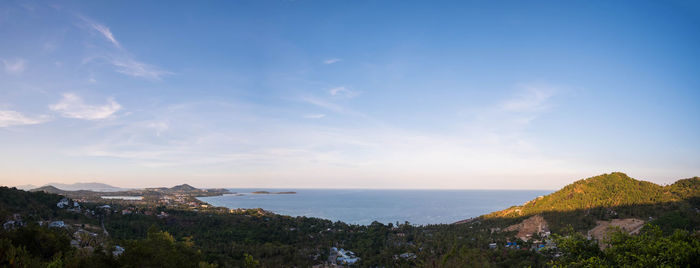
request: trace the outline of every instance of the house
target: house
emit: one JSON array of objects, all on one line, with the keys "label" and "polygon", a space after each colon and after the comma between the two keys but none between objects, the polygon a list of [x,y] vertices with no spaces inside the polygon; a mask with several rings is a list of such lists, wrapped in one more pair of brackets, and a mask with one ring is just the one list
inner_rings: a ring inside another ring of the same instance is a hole
[{"label": "house", "polygon": [[506,246],[504,247],[509,248],[516,249],[520,249],[520,246],[515,242],[507,242]]},{"label": "house", "polygon": [[416,259],[417,257],[415,253],[402,253],[404,254],[400,254],[399,257],[403,259],[410,260]]},{"label": "house", "polygon": [[68,199],[66,198],[61,199],[57,204],[56,204],[58,208],[64,208],[69,206],[69,204],[70,204]]},{"label": "house", "polygon": [[490,243],[489,246],[490,249],[496,249],[497,247],[497,243]]},{"label": "house", "polygon": [[348,265],[349,264],[353,264],[360,260],[356,257],[354,252],[347,250],[342,249],[338,250],[338,255],[339,255],[336,260],[342,264]]},{"label": "house", "polygon": [[53,221],[49,223],[48,227],[51,228],[64,228],[66,227],[64,222],[62,221]]},{"label": "house", "polygon": [[115,245],[113,252],[112,250],[112,255],[115,256],[119,256],[123,254],[125,250],[124,248],[118,245]]},{"label": "house", "polygon": [[349,250],[339,249],[335,247],[332,247],[331,250],[330,254],[329,259],[330,262],[336,264],[349,265],[357,263],[360,259],[359,257],[356,257],[355,253]]},{"label": "house", "polygon": [[14,228],[15,226],[15,221],[11,220],[9,221],[8,221],[3,224],[3,228],[6,230],[9,230]]}]

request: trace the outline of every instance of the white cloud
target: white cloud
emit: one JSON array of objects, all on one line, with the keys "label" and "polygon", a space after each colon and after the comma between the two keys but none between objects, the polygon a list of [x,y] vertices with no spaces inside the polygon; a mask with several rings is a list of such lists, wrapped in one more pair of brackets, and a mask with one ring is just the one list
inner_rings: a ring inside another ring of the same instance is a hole
[{"label": "white cloud", "polygon": [[50,109],[60,113],[63,117],[90,120],[97,120],[109,118],[115,113],[121,109],[121,105],[119,104],[111,98],[106,101],[109,103],[102,105],[93,105],[85,104],[79,96],[69,93],[64,93],[62,99],[57,103],[49,106]]},{"label": "white cloud", "polygon": [[329,58],[331,59],[327,59],[322,62],[325,64],[331,64],[336,63],[341,61],[341,59],[335,58]]},{"label": "white cloud", "polygon": [[117,72],[132,76],[150,79],[155,80],[160,80],[162,76],[172,74],[172,72],[162,70],[158,68],[148,64],[141,62],[135,60],[131,58],[125,58],[121,59],[113,58],[109,60],[113,65],[117,67]]},{"label": "white cloud", "polygon": [[19,59],[11,60],[4,59],[2,60],[4,67],[4,68],[7,73],[15,75],[20,74],[26,69],[26,62],[24,59],[18,58]]},{"label": "white cloud", "polygon": [[28,125],[39,124],[47,121],[47,117],[45,116],[34,118],[28,117],[16,111],[8,110],[0,110],[0,127],[5,127],[17,125]]},{"label": "white cloud", "polygon": [[165,75],[169,75],[174,73],[163,70],[155,66],[137,60],[125,50],[108,27],[85,17],[81,17],[88,28],[97,32],[117,48],[116,53],[111,53],[111,56],[97,57],[92,57],[83,61],[84,63],[92,61],[95,58],[104,58],[111,64],[116,67],[116,71],[120,73],[132,76],[154,80],[160,80]]},{"label": "white cloud", "polygon": [[116,39],[109,28],[104,25],[103,25],[85,17],[81,17],[90,28],[100,33],[101,35],[115,46],[121,49],[121,45],[120,44]]},{"label": "white cloud", "polygon": [[310,115],[305,115],[304,118],[313,119],[318,119],[322,118],[326,116],[325,114],[308,114]]},{"label": "white cloud", "polygon": [[358,93],[343,86],[339,87],[332,88],[328,91],[330,95],[335,97],[352,98],[358,95]]}]

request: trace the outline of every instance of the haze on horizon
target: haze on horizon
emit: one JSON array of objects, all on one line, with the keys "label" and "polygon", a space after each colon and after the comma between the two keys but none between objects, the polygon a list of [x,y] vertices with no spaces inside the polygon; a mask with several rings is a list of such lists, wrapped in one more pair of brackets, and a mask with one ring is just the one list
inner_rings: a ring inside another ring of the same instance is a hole
[{"label": "haze on horizon", "polygon": [[575,180],[613,171],[661,184],[700,175],[700,5],[692,1],[577,1],[555,2],[524,1],[444,2],[367,1],[217,1],[206,7],[199,2],[175,1],[164,4],[136,1],[2,1],[0,11],[0,185],[100,182],[122,187],[170,186],[185,183],[200,187],[528,189],[556,189]]}]

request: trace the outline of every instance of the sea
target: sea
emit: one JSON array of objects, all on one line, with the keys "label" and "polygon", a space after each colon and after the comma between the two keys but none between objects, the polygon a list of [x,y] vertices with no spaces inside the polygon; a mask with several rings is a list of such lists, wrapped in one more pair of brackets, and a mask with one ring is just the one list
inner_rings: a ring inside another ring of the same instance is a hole
[{"label": "sea", "polygon": [[[230,208],[260,208],[281,215],[315,217],[352,224],[367,225],[375,221],[383,223],[408,223],[414,225],[448,224],[522,204],[539,196],[549,194],[553,190],[386,190],[352,189],[228,189],[237,194],[227,194],[222,196],[200,197],[199,199],[212,205]],[[297,194],[253,194],[254,191],[282,192],[293,191]]]}]

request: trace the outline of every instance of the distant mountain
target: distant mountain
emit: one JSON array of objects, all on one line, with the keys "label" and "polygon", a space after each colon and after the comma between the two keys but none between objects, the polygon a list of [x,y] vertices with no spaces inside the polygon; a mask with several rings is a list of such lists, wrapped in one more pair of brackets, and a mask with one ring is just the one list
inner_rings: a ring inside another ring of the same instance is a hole
[{"label": "distant mountain", "polygon": [[85,190],[99,192],[115,192],[127,190],[122,188],[116,187],[107,184],[94,182],[92,183],[76,183],[70,184],[54,183],[50,183],[46,186],[53,186],[59,189],[67,191],[76,191]]},{"label": "distant mountain", "polygon": [[24,184],[26,185],[21,185],[15,186],[15,188],[26,191],[28,191],[32,189],[38,188],[38,186],[30,184]]},{"label": "distant mountain", "polygon": [[50,185],[46,185],[48,186],[44,186],[29,190],[31,191],[29,192],[42,192],[54,194],[65,194],[66,191],[62,190]]},{"label": "distant mountain", "polygon": [[175,191],[188,192],[198,190],[200,190],[196,188],[187,184],[181,184],[183,185],[178,185],[170,188],[171,191]]},{"label": "distant mountain", "polygon": [[72,198],[89,195],[98,195],[98,196],[104,193],[105,192],[97,192],[88,190],[84,190],[70,191],[60,189],[50,185],[46,185],[41,187],[29,190],[29,192],[43,192],[52,194],[56,194],[66,196]]}]

